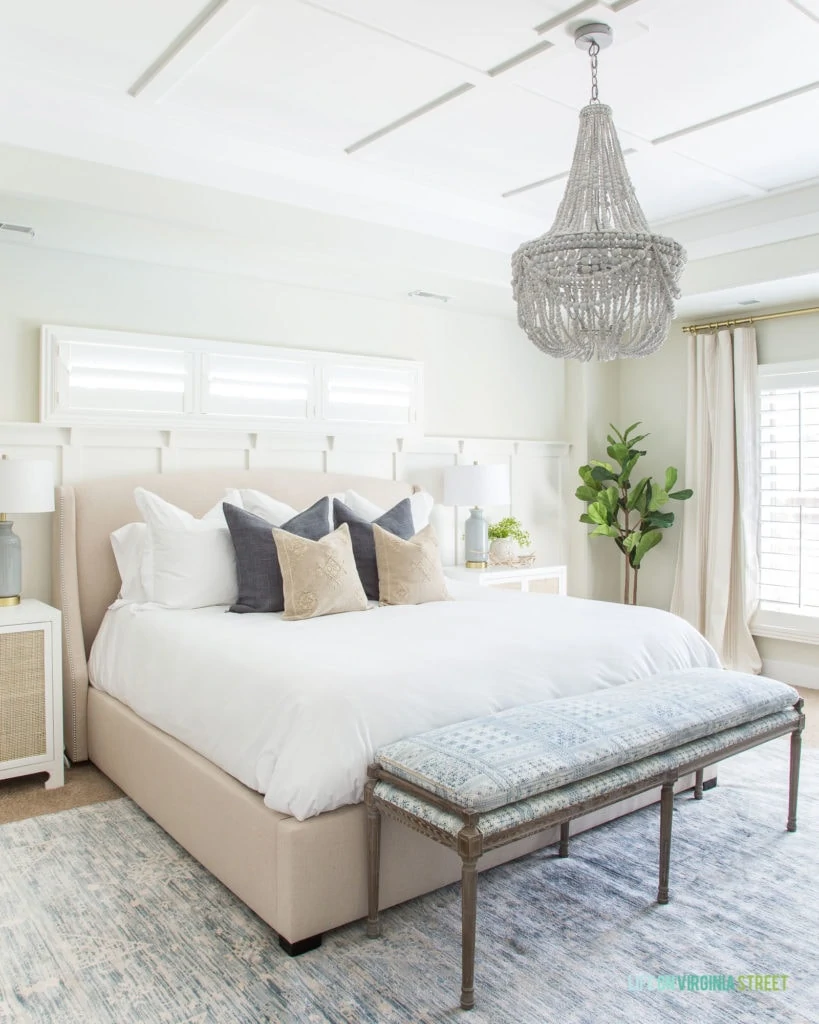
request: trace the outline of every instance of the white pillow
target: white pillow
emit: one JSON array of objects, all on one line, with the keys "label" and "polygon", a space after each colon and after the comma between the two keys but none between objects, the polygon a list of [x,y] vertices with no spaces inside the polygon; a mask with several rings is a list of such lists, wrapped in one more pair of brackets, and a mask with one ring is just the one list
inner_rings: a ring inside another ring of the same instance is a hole
[{"label": "white pillow", "polygon": [[234,550],[220,501],[201,520],[141,487],[136,487],[134,494],[137,505],[147,525],[147,537],[142,562],[141,577],[146,600],[172,608],[193,608],[236,603],[238,592]]},{"label": "white pillow", "polygon": [[[414,530],[416,534],[429,525],[430,517],[434,502],[432,497],[428,492],[421,491],[411,494],[410,499]],[[387,510],[379,506],[352,490],[347,490],[342,499],[351,510],[369,522],[376,520]]]},{"label": "white pillow", "polygon": [[147,600],[141,576],[141,570],[144,552],[147,541],[148,528],[145,523],[129,523],[113,532],[110,536],[113,552],[121,579],[119,598],[125,601],[142,603]]},{"label": "white pillow", "polygon": [[[262,492],[251,489],[241,489],[237,494],[239,495],[240,507],[264,519],[273,526],[281,527],[301,511]],[[332,499],[337,498],[343,501],[344,495],[340,493],[330,494],[329,511],[329,527],[332,532],[334,528],[332,517]]]}]

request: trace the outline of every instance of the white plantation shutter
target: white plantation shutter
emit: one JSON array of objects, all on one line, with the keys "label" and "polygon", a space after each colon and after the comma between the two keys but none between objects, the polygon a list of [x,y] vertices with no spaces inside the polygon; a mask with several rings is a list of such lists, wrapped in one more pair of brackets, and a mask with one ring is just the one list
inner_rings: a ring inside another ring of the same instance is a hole
[{"label": "white plantation shutter", "polygon": [[112,423],[142,426],[243,426],[250,430],[276,429],[334,433],[343,430],[408,436],[422,431],[423,365],[414,361],[212,341],[44,325],[41,332],[40,421],[66,426],[85,423]]},{"label": "white plantation shutter", "polygon": [[760,367],[761,399],[761,552],[760,597],[762,610],[819,615],[819,368],[806,364]]},{"label": "white plantation shutter", "polygon": [[323,367],[323,414],[327,419],[342,422],[366,422],[407,426],[413,424],[418,409],[419,371],[416,366],[398,369],[385,365],[369,366],[349,363],[339,364],[328,363]]},{"label": "white plantation shutter", "polygon": [[221,354],[205,354],[202,358],[202,412],[210,416],[250,417],[257,420],[273,419],[306,422],[312,415],[315,400],[314,369],[308,362],[264,357],[250,357]]},{"label": "white plantation shutter", "polygon": [[56,389],[58,402],[66,411],[129,414],[151,412],[180,417],[189,407],[192,390],[192,363],[188,353],[153,347],[112,346],[104,344],[75,341],[60,341],[56,350]]}]

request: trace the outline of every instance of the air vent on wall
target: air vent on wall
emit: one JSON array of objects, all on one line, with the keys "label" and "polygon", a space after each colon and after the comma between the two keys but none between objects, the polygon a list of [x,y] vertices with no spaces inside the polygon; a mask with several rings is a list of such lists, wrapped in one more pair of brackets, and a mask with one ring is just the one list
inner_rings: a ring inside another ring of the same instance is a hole
[{"label": "air vent on wall", "polygon": [[760,300],[754,299],[748,299],[746,300],[742,300],[738,301],[738,305],[743,306],[747,306],[761,303]]},{"label": "air vent on wall", "polygon": [[446,295],[420,290],[415,290],[408,293],[408,296],[415,299],[437,301],[437,302],[446,303],[450,301],[451,297]]},{"label": "air vent on wall", "polygon": [[13,224],[4,222],[0,222],[0,230],[25,235],[31,238],[35,237],[35,233],[34,229],[28,226]]}]

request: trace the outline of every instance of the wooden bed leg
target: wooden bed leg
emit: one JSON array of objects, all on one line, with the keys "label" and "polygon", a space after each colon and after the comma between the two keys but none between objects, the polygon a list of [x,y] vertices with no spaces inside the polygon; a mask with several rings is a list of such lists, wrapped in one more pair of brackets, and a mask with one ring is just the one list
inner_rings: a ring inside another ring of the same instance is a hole
[{"label": "wooden bed leg", "polygon": [[320,947],[322,943],[323,934],[319,934],[300,940],[292,942],[280,935],[278,939],[280,947],[291,957],[296,957]]},{"label": "wooden bed leg", "polygon": [[571,821],[561,822],[560,829],[560,839],[558,856],[561,858],[567,858],[569,854],[570,822]]},{"label": "wooden bed leg", "polygon": [[463,859],[461,892],[462,902],[462,986],[460,1003],[461,1009],[468,1010],[474,1008],[474,975],[475,961],[477,894],[477,858]]},{"label": "wooden bed leg", "polygon": [[[791,734],[790,757],[789,800],[787,826],[787,831],[794,833],[797,829],[797,807],[802,738],[802,722],[800,727]],[[797,703],[797,709],[801,711],[802,699]]]},{"label": "wooden bed leg", "polygon": [[674,793],[673,782],[667,782],[662,785],[661,794],[659,882],[657,900],[658,904],[667,904],[669,900],[669,882],[670,856]]},{"label": "wooden bed leg", "polygon": [[366,934],[369,938],[376,938],[382,933],[379,918],[380,851],[381,815],[374,801],[373,794],[375,780],[370,780],[365,789],[365,800],[367,812],[367,846],[368,868],[368,913]]},{"label": "wooden bed leg", "polygon": [[695,775],[694,798],[696,800],[701,800],[703,797],[704,769],[702,768],[696,771]]}]

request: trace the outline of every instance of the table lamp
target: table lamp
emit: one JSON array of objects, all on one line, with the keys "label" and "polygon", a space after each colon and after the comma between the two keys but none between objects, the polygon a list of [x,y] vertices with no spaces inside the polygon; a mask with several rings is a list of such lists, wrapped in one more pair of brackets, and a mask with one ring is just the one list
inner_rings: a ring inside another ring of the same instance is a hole
[{"label": "table lamp", "polygon": [[12,531],[13,523],[7,520],[7,513],[40,513],[54,510],[54,493],[53,470],[51,462],[40,460],[10,459],[3,455],[0,459],[0,607],[19,605],[22,586],[21,547],[20,538]]},{"label": "table lamp", "polygon": [[476,462],[471,465],[460,465],[446,468],[444,472],[444,504],[464,507],[471,506],[470,515],[465,524],[465,564],[467,568],[483,569],[487,567],[489,550],[488,525],[484,516],[483,506],[509,505],[510,499],[509,469],[507,464],[492,464],[480,465]]}]

